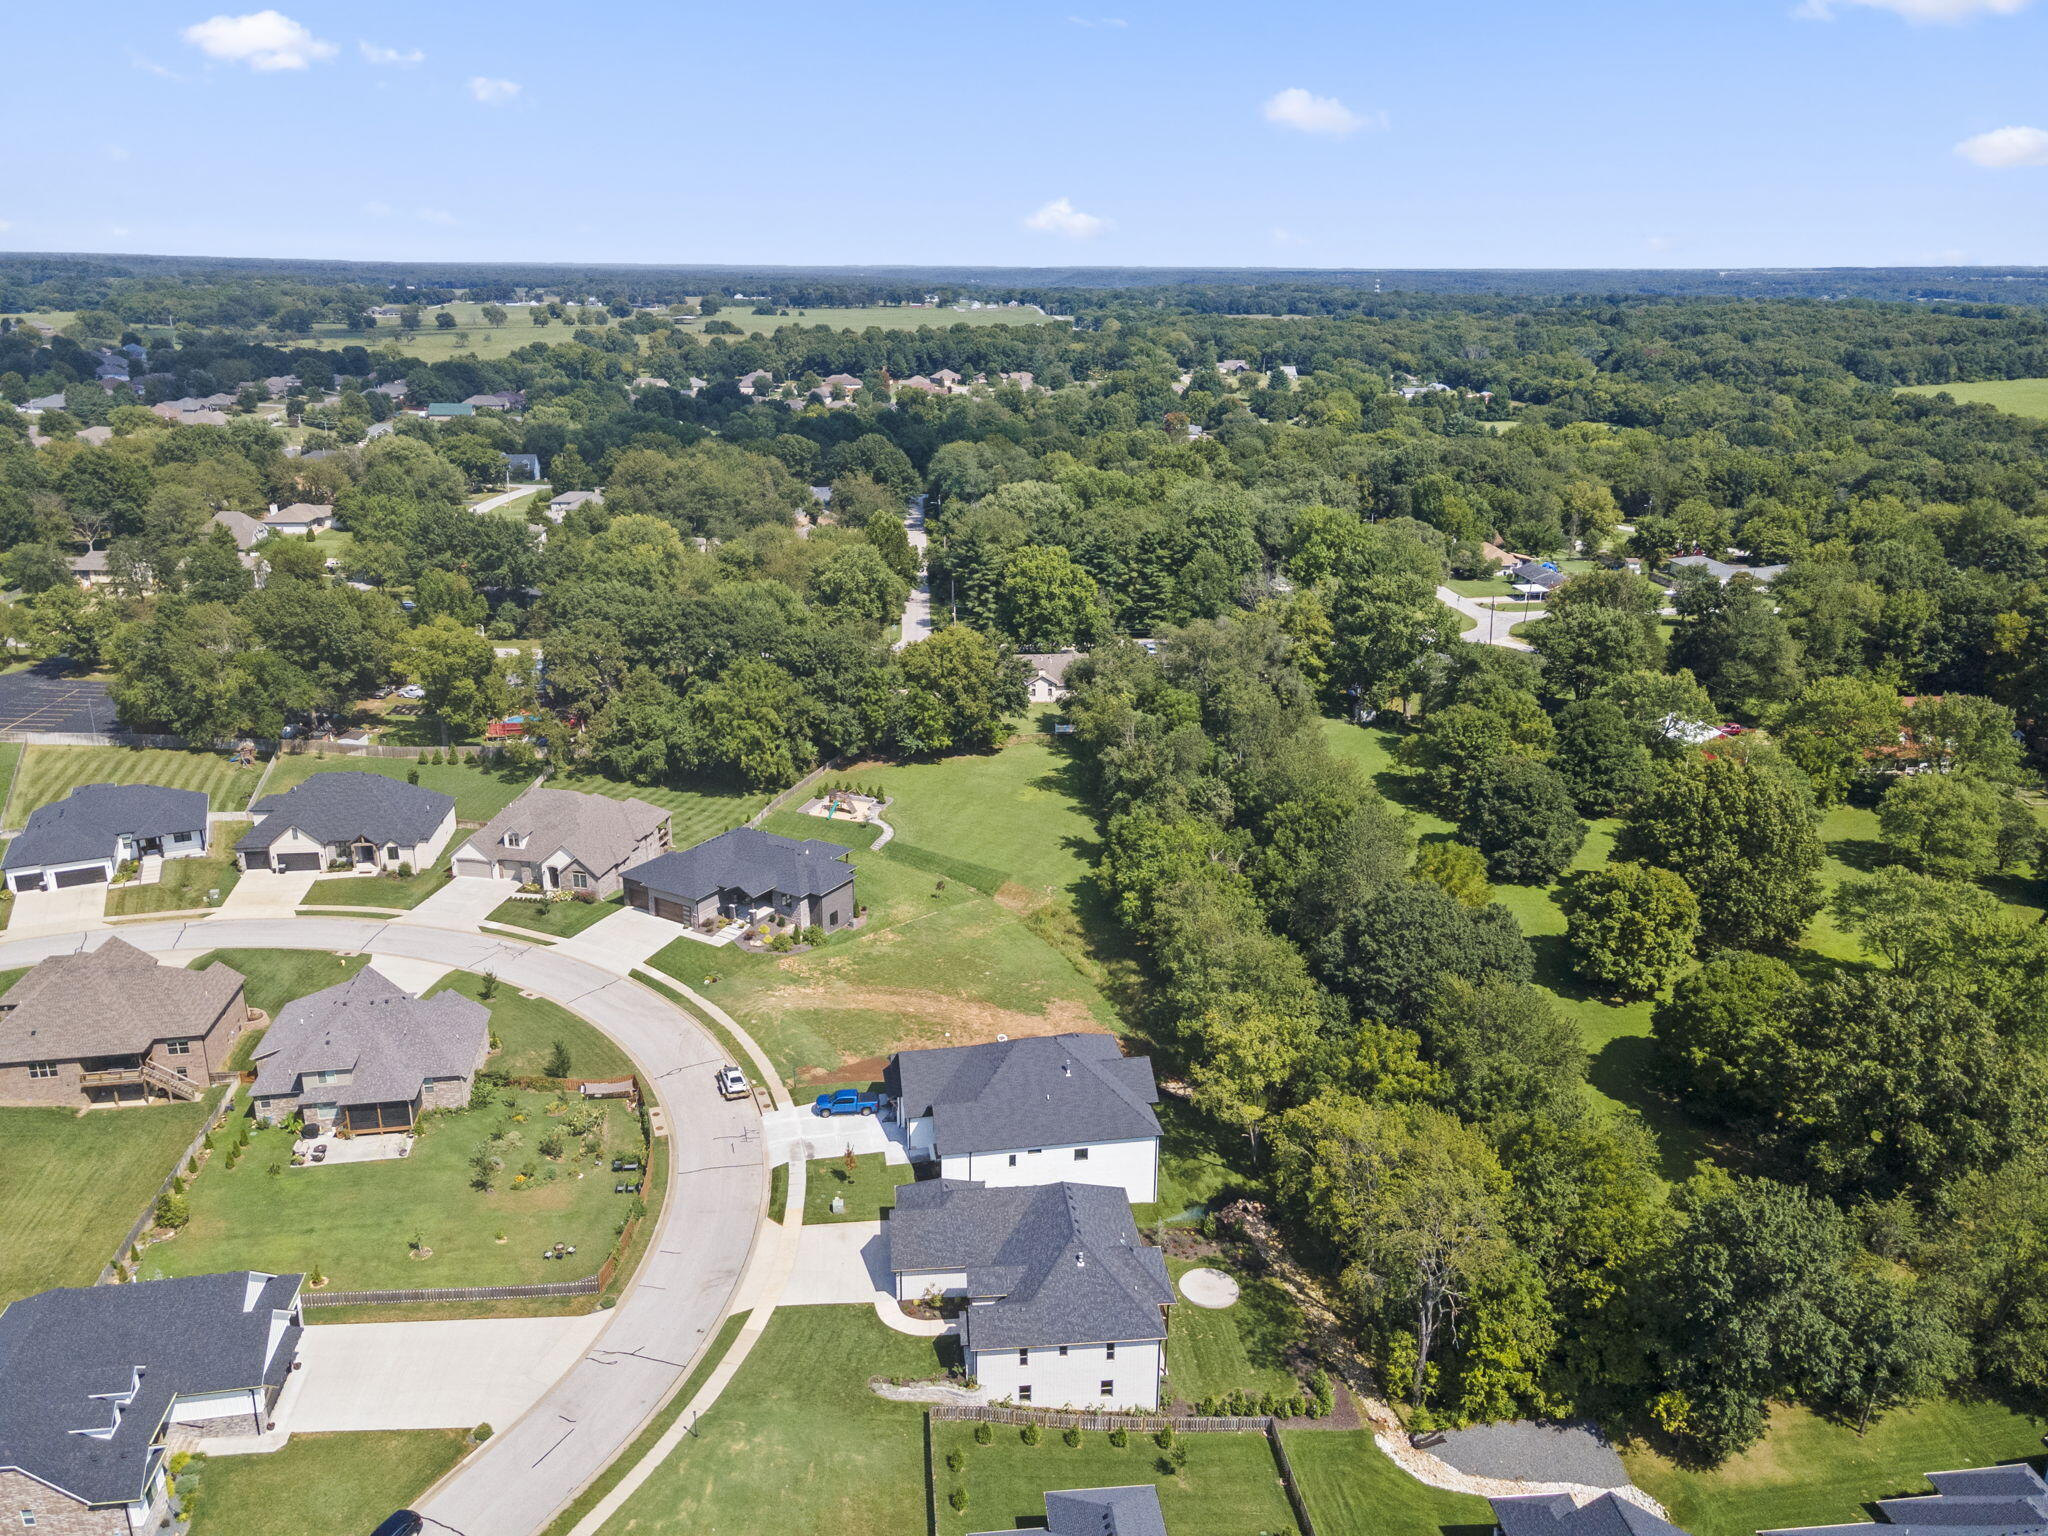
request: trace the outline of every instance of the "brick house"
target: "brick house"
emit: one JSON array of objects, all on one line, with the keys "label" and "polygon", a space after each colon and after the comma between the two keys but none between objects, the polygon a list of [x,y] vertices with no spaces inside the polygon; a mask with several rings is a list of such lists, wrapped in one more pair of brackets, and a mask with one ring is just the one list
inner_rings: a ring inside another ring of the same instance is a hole
[{"label": "brick house", "polygon": [[605,899],[620,892],[624,873],[667,851],[669,844],[669,812],[637,798],[620,799],[535,785],[525,790],[452,855],[450,872],[459,877],[503,878]]},{"label": "brick house", "polygon": [[482,1004],[449,990],[424,999],[406,992],[372,968],[365,968],[349,981],[285,1005],[255,1050],[258,1077],[251,1093],[253,1112],[261,1122],[279,1123],[300,1112],[309,1130],[347,1129],[353,1134],[409,1130],[426,1109],[464,1109],[489,1049],[489,1012]]},{"label": "brick house", "polygon": [[169,1522],[168,1442],[173,1432],[199,1439],[256,1433],[266,1426],[284,1382],[294,1368],[302,1326],[299,1295],[303,1276],[238,1271],[117,1286],[49,1290],[16,1302],[0,1314],[0,1516],[8,1526],[64,1536],[139,1536]]},{"label": "brick house", "polygon": [[46,958],[0,997],[0,1104],[77,1106],[146,1102],[154,1098],[198,1099],[216,1076],[226,1076],[228,1057],[249,1016],[242,975],[220,964],[198,971],[164,965],[116,936],[95,949]]}]

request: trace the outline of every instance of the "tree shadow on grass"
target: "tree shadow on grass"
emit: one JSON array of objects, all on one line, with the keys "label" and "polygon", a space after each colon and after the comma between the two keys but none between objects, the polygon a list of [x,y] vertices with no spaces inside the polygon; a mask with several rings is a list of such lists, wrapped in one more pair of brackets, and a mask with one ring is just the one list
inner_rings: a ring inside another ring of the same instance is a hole
[{"label": "tree shadow on grass", "polygon": [[1718,1145],[1708,1126],[1654,1087],[1658,1067],[1656,1042],[1644,1036],[1622,1036],[1608,1042],[1590,1061],[1588,1079],[1597,1090],[1637,1112],[1653,1135],[1657,1149],[1660,1173],[1674,1183],[1690,1176],[1696,1162],[1719,1159],[1725,1148]]},{"label": "tree shadow on grass", "polygon": [[1529,936],[1526,941],[1532,954],[1534,982],[1571,1001],[1604,1003],[1610,1001],[1606,995],[1591,987],[1578,976],[1572,964],[1571,947],[1563,934]]},{"label": "tree shadow on grass", "polygon": [[1860,873],[1869,874],[1894,861],[1887,845],[1876,839],[1846,838],[1826,844],[1827,853]]}]

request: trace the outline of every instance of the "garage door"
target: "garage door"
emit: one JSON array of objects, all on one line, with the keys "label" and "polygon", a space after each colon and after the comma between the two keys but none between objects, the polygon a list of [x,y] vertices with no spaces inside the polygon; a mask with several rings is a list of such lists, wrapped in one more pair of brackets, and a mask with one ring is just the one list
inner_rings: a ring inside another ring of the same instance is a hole
[{"label": "garage door", "polygon": [[56,873],[54,884],[58,888],[69,888],[98,883],[105,883],[108,879],[108,874],[105,866],[99,865],[88,868],[63,871]]},{"label": "garage door", "polygon": [[16,891],[40,890],[42,886],[42,874],[38,872],[33,874],[23,874],[13,877],[12,889]]},{"label": "garage door", "polygon": [[689,919],[688,912],[684,904],[657,896],[653,898],[652,911],[656,917],[679,923],[687,923]]},{"label": "garage door", "polygon": [[321,855],[315,851],[303,853],[290,853],[276,856],[276,868],[286,872],[316,872],[321,868],[322,862]]}]

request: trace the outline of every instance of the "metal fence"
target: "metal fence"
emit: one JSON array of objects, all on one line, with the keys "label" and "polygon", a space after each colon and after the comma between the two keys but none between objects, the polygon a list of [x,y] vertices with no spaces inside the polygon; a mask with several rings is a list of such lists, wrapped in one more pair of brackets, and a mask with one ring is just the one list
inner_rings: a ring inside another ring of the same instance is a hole
[{"label": "metal fence", "polygon": [[224,1093],[210,1109],[197,1133],[149,1199],[98,1278],[98,1285],[118,1282],[120,1267],[129,1253],[154,1224],[156,1201],[171,1191],[174,1183],[197,1156],[206,1138],[225,1119],[233,1097]]},{"label": "metal fence", "polygon": [[305,1290],[301,1298],[305,1306],[373,1305],[430,1302],[475,1301],[595,1295],[603,1289],[602,1275],[592,1275],[578,1281],[526,1285],[333,1292]]}]

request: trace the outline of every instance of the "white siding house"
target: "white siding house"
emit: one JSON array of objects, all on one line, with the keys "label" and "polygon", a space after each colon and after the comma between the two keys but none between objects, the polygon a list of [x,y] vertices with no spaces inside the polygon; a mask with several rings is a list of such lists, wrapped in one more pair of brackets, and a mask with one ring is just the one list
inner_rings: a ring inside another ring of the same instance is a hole
[{"label": "white siding house", "polygon": [[993,1187],[1033,1185],[1060,1181],[1112,1185],[1123,1188],[1132,1204],[1146,1204],[1157,1200],[1159,1142],[1157,1137],[991,1152],[963,1153],[939,1157],[941,1176],[948,1179],[979,1180]]}]

